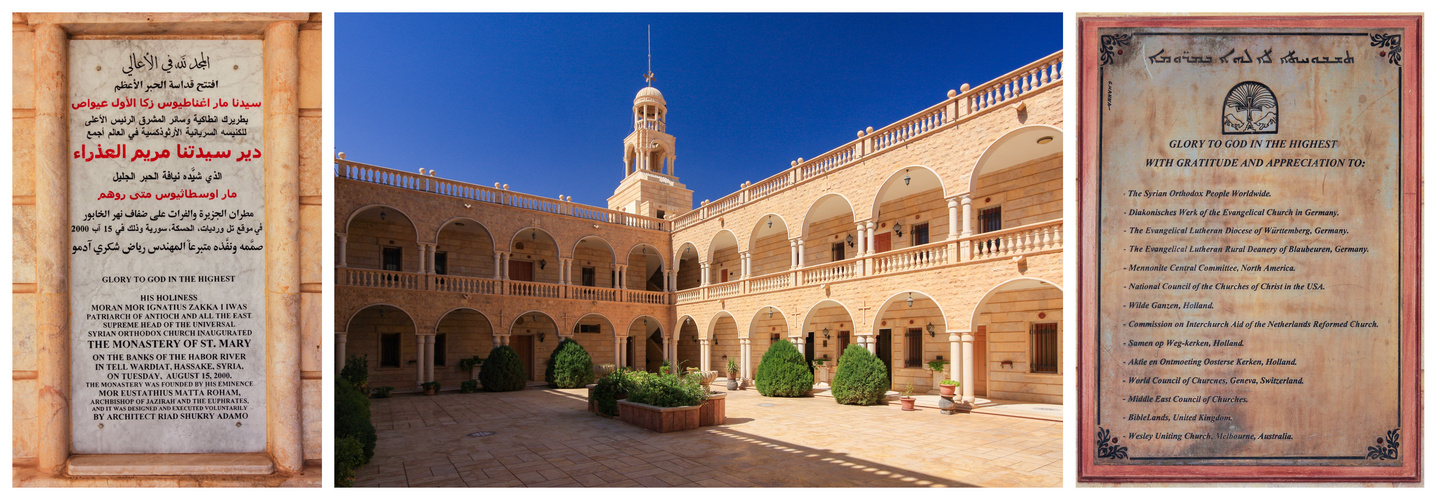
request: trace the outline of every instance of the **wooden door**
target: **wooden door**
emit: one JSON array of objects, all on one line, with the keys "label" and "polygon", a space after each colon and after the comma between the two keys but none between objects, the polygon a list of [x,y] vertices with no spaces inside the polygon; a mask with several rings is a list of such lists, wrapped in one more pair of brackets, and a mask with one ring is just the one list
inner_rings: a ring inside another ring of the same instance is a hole
[{"label": "wooden door", "polygon": [[815,358],[815,337],[814,332],[808,332],[805,341],[805,359],[812,373],[814,370],[813,362]]},{"label": "wooden door", "polygon": [[533,370],[534,365],[533,360],[533,337],[528,335],[516,335],[510,337],[510,346],[515,350],[523,364],[526,377],[526,380],[532,381],[535,380]]},{"label": "wooden door", "polygon": [[987,363],[986,326],[978,326],[975,333],[974,349],[974,387],[975,395],[987,397],[987,386],[988,372],[989,368]]},{"label": "wooden door", "polygon": [[509,279],[513,281],[520,281],[533,282],[533,263],[529,261],[523,261],[511,260],[509,263]]},{"label": "wooden door", "polygon": [[875,352],[877,356],[885,365],[890,388],[893,376],[892,349],[892,338],[891,329],[880,329],[879,334],[876,340]]},{"label": "wooden door", "polygon": [[872,252],[877,253],[885,252],[891,250],[891,232],[883,232],[874,235],[873,240],[874,247]]},{"label": "wooden door", "polygon": [[728,269],[720,269],[720,283],[724,283],[728,282],[729,277],[729,273]]}]

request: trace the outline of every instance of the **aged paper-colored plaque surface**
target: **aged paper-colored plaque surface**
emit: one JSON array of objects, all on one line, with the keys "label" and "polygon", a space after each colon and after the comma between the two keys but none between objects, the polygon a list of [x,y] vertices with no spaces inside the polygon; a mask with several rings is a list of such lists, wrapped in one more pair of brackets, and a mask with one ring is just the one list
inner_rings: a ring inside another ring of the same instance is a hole
[{"label": "aged paper-colored plaque surface", "polygon": [[1403,314],[1416,273],[1404,273],[1404,259],[1415,259],[1416,232],[1404,226],[1403,215],[1416,210],[1404,187],[1417,185],[1409,96],[1415,97],[1415,24],[1367,19],[1299,23],[1228,19],[1128,20],[1104,24],[1086,20],[1083,33],[1084,113],[1085,260],[1083,452],[1084,478],[1138,476],[1142,478],[1400,478],[1414,470],[1414,373],[1403,366],[1416,358],[1413,317]]},{"label": "aged paper-colored plaque surface", "polygon": [[72,350],[71,361],[73,450],[77,453],[221,453],[258,452],[266,450],[266,356],[264,300],[263,77],[261,40],[75,40],[70,42],[70,205]]}]

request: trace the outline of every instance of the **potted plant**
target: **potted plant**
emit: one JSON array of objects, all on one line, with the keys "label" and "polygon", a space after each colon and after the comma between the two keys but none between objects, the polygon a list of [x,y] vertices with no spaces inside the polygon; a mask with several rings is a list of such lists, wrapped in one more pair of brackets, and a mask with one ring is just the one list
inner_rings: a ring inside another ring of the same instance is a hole
[{"label": "potted plant", "polygon": [[738,390],[738,374],[740,366],[736,359],[730,357],[727,362],[727,367],[728,377],[726,386],[727,390]]},{"label": "potted plant", "polygon": [[476,355],[469,358],[466,358],[459,360],[459,367],[461,372],[469,373],[469,377],[472,379],[478,379],[479,372],[485,359]]},{"label": "potted plant", "polygon": [[960,384],[960,382],[950,379],[945,379],[939,382],[940,391],[942,396],[952,397],[956,394],[956,389]]},{"label": "potted plant", "polygon": [[947,366],[950,362],[940,358],[927,362],[928,369],[931,370],[933,379],[933,386],[941,385],[941,380],[947,378]]},{"label": "potted plant", "polygon": [[478,391],[478,380],[466,380],[461,383],[459,392],[462,394],[466,394],[473,393]]},{"label": "potted plant", "polygon": [[904,411],[916,411],[914,406],[916,399],[912,397],[914,390],[914,386],[910,383],[901,394],[900,399],[901,409]]},{"label": "potted plant", "polygon": [[441,384],[437,381],[430,382],[426,382],[421,384],[425,395],[435,395],[440,390]]},{"label": "potted plant", "polygon": [[391,386],[381,386],[373,389],[371,393],[371,397],[376,398],[389,398],[393,389],[395,389]]}]

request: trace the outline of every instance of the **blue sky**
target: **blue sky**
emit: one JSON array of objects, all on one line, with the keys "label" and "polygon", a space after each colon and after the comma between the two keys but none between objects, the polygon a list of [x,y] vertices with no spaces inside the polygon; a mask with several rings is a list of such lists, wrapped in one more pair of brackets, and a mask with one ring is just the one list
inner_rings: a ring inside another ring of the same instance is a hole
[{"label": "blue sky", "polygon": [[342,14],[336,14],[335,85],[336,148],[353,160],[402,170],[437,169],[440,177],[481,184],[508,183],[512,190],[550,197],[573,195],[573,201],[602,207],[623,177],[622,140],[631,130],[631,105],[646,72],[646,26],[652,25],[655,84],[668,101],[668,132],[677,138],[677,175],[694,193],[694,204],[732,194],[743,181],[758,181],[786,169],[792,159],[816,157],[853,139],[860,128],[882,127],[935,104],[963,83],[978,85],[1062,48],[1061,14]]}]

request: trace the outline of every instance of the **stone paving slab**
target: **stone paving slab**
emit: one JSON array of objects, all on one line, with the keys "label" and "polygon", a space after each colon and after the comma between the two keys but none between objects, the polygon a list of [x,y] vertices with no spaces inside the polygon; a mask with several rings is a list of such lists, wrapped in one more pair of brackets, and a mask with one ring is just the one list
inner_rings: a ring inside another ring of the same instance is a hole
[{"label": "stone paving slab", "polygon": [[[529,389],[508,393],[405,395],[373,400],[371,412],[379,437],[375,458],[356,473],[356,487],[519,486],[556,487],[755,487],[916,486],[939,487],[990,486],[1061,487],[1062,423],[984,414],[944,415],[929,407],[905,413],[896,406],[857,407],[838,405],[830,398],[764,398],[752,390],[729,392],[726,425],[661,435],[587,412],[584,390]],[[496,432],[487,437],[467,437],[478,431]]]}]

